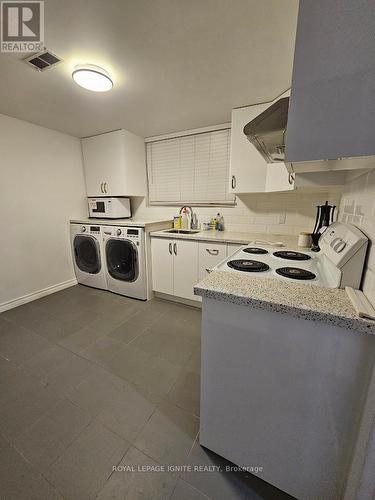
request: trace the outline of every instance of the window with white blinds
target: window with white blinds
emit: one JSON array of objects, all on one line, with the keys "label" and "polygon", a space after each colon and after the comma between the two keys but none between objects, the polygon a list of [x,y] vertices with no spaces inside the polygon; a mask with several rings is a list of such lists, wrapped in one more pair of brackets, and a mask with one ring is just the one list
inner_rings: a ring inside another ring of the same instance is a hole
[{"label": "window with white blinds", "polygon": [[230,138],[230,129],[226,129],[167,139],[147,143],[146,155],[147,159],[149,194],[149,204],[158,204],[188,203],[193,204],[234,204],[234,195],[228,192],[229,180]]}]

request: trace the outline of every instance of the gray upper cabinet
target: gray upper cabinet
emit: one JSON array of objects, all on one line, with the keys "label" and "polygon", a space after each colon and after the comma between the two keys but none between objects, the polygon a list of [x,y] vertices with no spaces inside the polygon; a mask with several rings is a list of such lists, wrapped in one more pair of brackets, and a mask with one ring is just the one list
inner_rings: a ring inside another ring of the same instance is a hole
[{"label": "gray upper cabinet", "polygon": [[286,162],[301,162],[349,157],[371,156],[375,154],[375,11],[374,0],[300,0],[291,96],[289,110],[286,147]]}]

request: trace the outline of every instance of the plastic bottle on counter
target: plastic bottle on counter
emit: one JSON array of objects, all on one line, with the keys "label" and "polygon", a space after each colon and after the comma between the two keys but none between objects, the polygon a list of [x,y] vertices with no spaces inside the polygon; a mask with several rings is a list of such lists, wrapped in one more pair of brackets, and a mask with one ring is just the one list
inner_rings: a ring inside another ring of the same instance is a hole
[{"label": "plastic bottle on counter", "polygon": [[182,229],[190,229],[191,227],[191,218],[190,211],[186,208],[184,208],[182,214]]},{"label": "plastic bottle on counter", "polygon": [[173,225],[174,229],[181,229],[182,227],[182,218],[180,214],[178,214],[174,216],[174,218]]},{"label": "plastic bottle on counter", "polygon": [[205,230],[206,231],[211,229],[211,220],[207,220],[202,222],[202,226],[203,230]]},{"label": "plastic bottle on counter", "polygon": [[216,230],[221,231],[221,218],[220,213],[217,213],[216,220]]},{"label": "plastic bottle on counter", "polygon": [[216,219],[217,220],[216,229],[219,231],[224,231],[224,217],[219,213],[218,212]]}]

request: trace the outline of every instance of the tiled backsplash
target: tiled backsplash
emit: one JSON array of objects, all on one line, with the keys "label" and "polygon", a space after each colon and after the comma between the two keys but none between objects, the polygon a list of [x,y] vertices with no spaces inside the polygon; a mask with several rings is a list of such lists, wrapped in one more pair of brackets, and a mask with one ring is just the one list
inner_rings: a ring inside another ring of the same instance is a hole
[{"label": "tiled backsplash", "polygon": [[370,245],[367,256],[367,261],[362,285],[364,293],[375,307],[375,170],[372,171],[359,177],[349,184],[343,192],[339,212],[339,219],[345,222],[352,223],[362,230],[370,238]]},{"label": "tiled backsplash", "polygon": [[[201,222],[208,220],[219,212],[224,216],[226,230],[238,232],[251,232],[295,235],[303,231],[312,231],[315,223],[316,205],[322,204],[327,200],[337,205],[340,198],[339,194],[290,192],[289,193],[252,194],[238,196],[236,207],[199,207],[193,208]],[[168,217],[172,218],[178,211],[179,207],[163,206],[147,206],[145,201],[135,199],[133,203],[133,216],[137,218],[150,217],[161,218]]]},{"label": "tiled backsplash", "polygon": [[[224,215],[226,230],[238,232],[251,232],[295,235],[303,231],[312,231],[315,221],[316,205],[323,204],[327,199],[332,204],[339,206],[339,220],[353,224],[359,227],[370,239],[370,244],[363,282],[363,290],[375,307],[375,170],[357,178],[346,187],[341,195],[337,193],[304,193],[298,192],[242,195],[237,197],[237,204],[233,207],[193,207],[201,223],[219,212]],[[132,200],[133,217],[138,218],[172,218],[178,211],[178,207],[166,206],[147,206],[144,198]]]}]

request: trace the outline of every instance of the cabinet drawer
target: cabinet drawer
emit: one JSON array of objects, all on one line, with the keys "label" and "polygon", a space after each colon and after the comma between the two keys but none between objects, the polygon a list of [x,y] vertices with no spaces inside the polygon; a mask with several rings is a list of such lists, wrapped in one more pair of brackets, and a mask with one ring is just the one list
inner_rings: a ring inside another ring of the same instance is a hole
[{"label": "cabinet drawer", "polygon": [[211,243],[199,242],[199,280],[203,279],[208,274],[206,269],[211,269],[215,266],[226,257],[227,250],[227,245],[224,243]]}]

